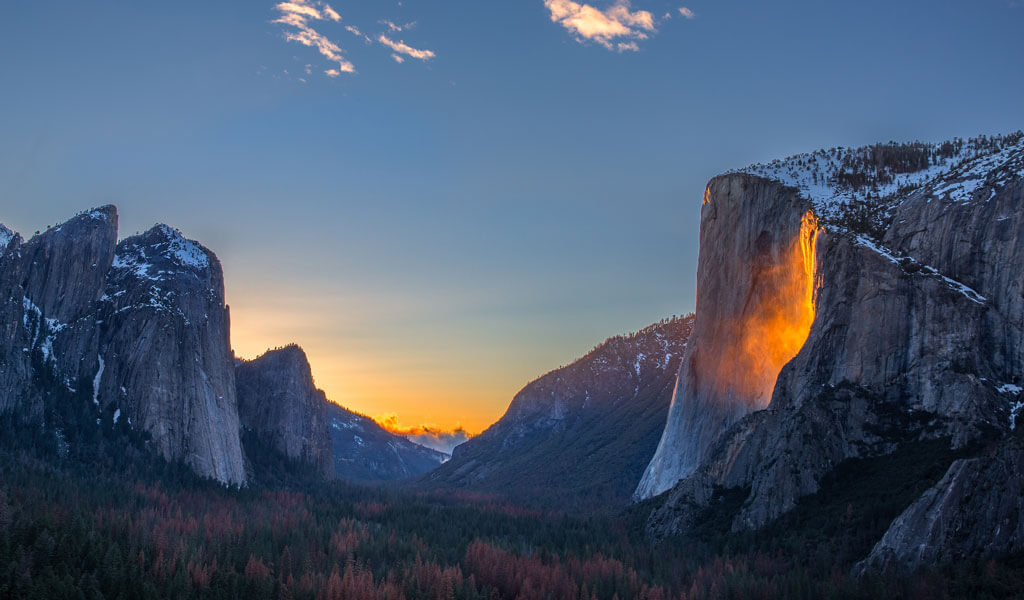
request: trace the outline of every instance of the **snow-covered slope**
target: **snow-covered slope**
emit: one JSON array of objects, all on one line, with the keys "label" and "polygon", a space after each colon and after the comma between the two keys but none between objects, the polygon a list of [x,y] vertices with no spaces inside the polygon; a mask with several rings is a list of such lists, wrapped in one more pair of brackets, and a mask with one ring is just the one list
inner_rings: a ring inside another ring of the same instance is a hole
[{"label": "snow-covered slope", "polygon": [[839,224],[859,210],[869,206],[880,213],[879,218],[891,216],[892,210],[915,190],[926,188],[929,194],[959,202],[969,202],[978,190],[985,188],[992,194],[1013,176],[1024,170],[1024,135],[1017,133],[1006,136],[982,137],[938,143],[881,144],[857,148],[833,148],[750,166],[732,172],[756,175],[796,188],[813,203],[816,213],[827,223]]}]

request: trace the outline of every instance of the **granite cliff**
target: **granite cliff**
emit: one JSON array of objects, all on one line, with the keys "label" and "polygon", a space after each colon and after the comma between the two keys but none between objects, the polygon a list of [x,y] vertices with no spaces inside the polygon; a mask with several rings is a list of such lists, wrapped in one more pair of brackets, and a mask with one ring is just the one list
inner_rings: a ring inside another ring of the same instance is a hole
[{"label": "granite cliff", "polygon": [[[967,554],[984,555],[1019,549],[1016,520],[1006,520],[1020,499],[1013,479],[996,482],[1017,463],[1012,434],[1018,410],[1024,347],[1024,246],[1024,136],[1016,135],[937,144],[880,145],[855,150],[831,149],[730,173],[710,181],[703,206],[696,325],[659,450],[637,492],[639,498],[669,490],[647,522],[653,538],[687,532],[722,490],[740,490],[746,498],[731,517],[732,530],[757,529],[793,509],[801,499],[819,491],[819,483],[843,461],[896,454],[908,443],[940,439],[965,457],[949,466],[947,475],[897,519],[871,556],[872,565],[909,565]],[[760,297],[797,298],[760,273],[774,273],[778,264],[809,286],[810,324],[805,328],[790,315],[781,331],[800,334],[792,353],[755,387],[740,391],[729,377],[744,362],[750,334],[771,335],[780,327],[760,329]],[[779,260],[794,248],[812,259],[808,270],[796,260]],[[984,500],[963,491],[986,481]],[[977,448],[993,445],[1006,448],[979,454]],[[995,509],[975,511],[977,502]]]},{"label": "granite cliff", "polygon": [[334,477],[333,447],[329,431],[328,402],[324,392],[315,387],[306,354],[298,345],[291,345],[280,349],[270,351],[251,361],[240,361],[236,367],[239,414],[242,426],[254,432],[287,457],[314,464],[325,477]]},{"label": "granite cliff", "polygon": [[199,474],[232,484],[246,483],[240,443],[228,319],[220,264],[212,253],[164,225],[117,243],[117,208],[110,205],[81,214],[26,241],[4,227],[5,250],[0,258],[0,291],[7,300],[0,307],[0,325],[6,330],[0,350],[0,409],[41,418],[42,401],[56,385],[73,392],[87,387],[99,416],[106,412],[148,435],[153,449],[169,460],[183,460]]},{"label": "granite cliff", "polygon": [[101,325],[100,363],[94,377],[94,399],[101,406],[114,405],[133,425],[149,432],[158,451],[168,459],[185,459],[199,474],[229,483],[242,484],[246,479],[243,456],[238,433],[240,427],[229,335],[229,312],[225,304],[222,268],[213,253],[165,225],[158,225],[143,234],[120,241],[107,279],[99,314]]}]

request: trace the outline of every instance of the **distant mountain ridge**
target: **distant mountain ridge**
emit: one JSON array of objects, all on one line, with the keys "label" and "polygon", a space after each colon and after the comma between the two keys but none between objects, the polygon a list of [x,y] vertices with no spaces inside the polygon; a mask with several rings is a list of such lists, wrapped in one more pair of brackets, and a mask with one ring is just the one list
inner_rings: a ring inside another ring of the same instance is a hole
[{"label": "distant mountain ridge", "polygon": [[694,323],[690,316],[665,320],[631,335],[610,338],[577,361],[534,380],[517,393],[503,417],[480,435],[455,448],[452,459],[420,480],[422,486],[466,489],[500,494],[524,503],[547,507],[592,509],[625,504],[654,451],[666,417],[679,361]]},{"label": "distant mountain ridge", "polygon": [[370,418],[348,410],[334,403],[329,403],[327,408],[331,435],[335,447],[334,468],[339,477],[352,481],[373,482],[397,480],[421,475],[434,469],[450,458],[447,454],[415,443],[402,436],[387,431]]}]

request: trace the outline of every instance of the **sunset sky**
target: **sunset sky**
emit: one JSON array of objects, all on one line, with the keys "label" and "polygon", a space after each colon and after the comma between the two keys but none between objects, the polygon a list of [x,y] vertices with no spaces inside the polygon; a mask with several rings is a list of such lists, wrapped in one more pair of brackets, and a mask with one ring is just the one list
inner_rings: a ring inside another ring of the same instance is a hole
[{"label": "sunset sky", "polygon": [[306,349],[318,384],[333,401],[371,416],[478,432],[500,417],[514,393],[530,380],[581,355],[602,340],[693,309],[699,209],[705,181],[724,170],[820,147],[1002,133],[1024,128],[1024,76],[1020,62],[1024,4],[1018,0],[807,2],[711,1],[434,0],[109,2],[7,2],[0,9],[0,220],[26,235],[92,206],[114,202],[120,209],[122,236],[164,221],[211,248],[224,262],[235,352],[246,358],[294,341]]}]

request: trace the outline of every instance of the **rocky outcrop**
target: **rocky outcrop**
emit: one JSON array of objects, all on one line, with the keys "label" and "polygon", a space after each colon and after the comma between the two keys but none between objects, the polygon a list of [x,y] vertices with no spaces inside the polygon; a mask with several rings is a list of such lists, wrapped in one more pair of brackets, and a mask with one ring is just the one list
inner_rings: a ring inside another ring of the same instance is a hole
[{"label": "rocky outcrop", "polygon": [[527,385],[515,396],[504,416],[482,434],[455,448],[452,460],[427,475],[421,484],[428,487],[455,488],[501,494],[518,501],[539,506],[590,508],[625,504],[654,451],[667,414],[677,369],[693,327],[693,316],[661,322],[630,336],[612,338],[572,364],[551,372]]},{"label": "rocky outcrop", "polygon": [[943,478],[908,508],[893,523],[866,560],[856,566],[855,571],[861,573],[873,568],[910,568],[1024,551],[1024,442],[1019,434],[1006,440],[990,453],[977,458],[959,460],[953,463]]},{"label": "rocky outcrop", "polygon": [[706,190],[702,213],[695,327],[681,364],[666,427],[656,451],[634,495],[639,500],[660,494],[699,467],[714,439],[749,412],[767,407],[780,367],[795,355],[807,334],[813,313],[810,303],[816,224],[808,215],[809,201],[771,182],[750,175],[714,179]]},{"label": "rocky outcrop", "polygon": [[337,476],[348,481],[367,482],[394,481],[418,476],[433,470],[450,457],[446,454],[420,445],[384,429],[370,418],[353,412],[333,403],[328,403],[328,416],[334,451],[334,468]]},{"label": "rocky outcrop", "polygon": [[334,477],[333,445],[329,431],[328,402],[324,392],[315,387],[307,356],[299,346],[291,345],[280,349],[270,351],[251,361],[240,361],[236,367],[239,416],[243,427],[254,432],[287,457],[304,461],[314,466],[326,477]]},{"label": "rocky outcrop", "polygon": [[95,311],[104,289],[104,278],[112,262],[117,238],[117,214],[114,206],[106,206],[79,215],[24,242],[20,236],[5,228],[0,233],[0,240],[5,248],[0,258],[0,294],[8,300],[0,309],[0,322],[5,334],[0,346],[0,410],[21,410],[31,413],[39,410],[40,382],[34,372],[44,370],[47,376],[71,388],[78,385],[81,378],[94,370],[97,362],[98,325]]},{"label": "rocky outcrop", "polygon": [[[719,204],[716,219],[743,221],[737,210],[769,202],[763,210],[790,215],[790,231],[798,225],[790,207],[804,199],[822,226],[816,243],[814,320],[798,353],[778,373],[767,409],[746,416],[712,441],[698,467],[675,484],[647,527],[654,538],[688,530],[719,488],[750,490],[731,524],[734,530],[758,528],[793,508],[801,498],[817,491],[824,476],[846,459],[887,454],[914,440],[945,439],[954,447],[965,448],[978,439],[1004,436],[1010,431],[1021,369],[1024,270],[1011,266],[1024,264],[1021,252],[1024,151],[1021,136],[936,145],[874,147],[855,151],[823,151],[713,179],[706,204]],[[743,243],[715,235],[716,222],[702,221],[702,253]],[[928,543],[917,524],[893,535],[903,541],[886,545],[894,551]],[[972,525],[975,537],[985,535],[999,527],[994,520]],[[699,297],[697,330],[701,328],[700,302],[718,303],[716,298]],[[951,556],[947,539],[946,549],[929,555],[937,560]],[[731,193],[738,189],[747,203],[734,203]],[[954,465],[948,480],[965,467]]]},{"label": "rocky outcrop", "polygon": [[119,242],[107,280],[100,315],[103,322],[100,346],[100,362],[94,377],[96,402],[102,406],[115,405],[134,427],[150,433],[157,450],[166,458],[184,460],[198,473],[227,483],[242,484],[246,479],[240,439],[232,352],[229,340],[229,311],[224,302],[223,275],[219,261],[210,251],[167,226],[159,224],[147,232]]},{"label": "rocky outcrop", "polygon": [[92,401],[100,411],[111,411],[115,419],[125,418],[133,428],[147,432],[155,449],[167,459],[186,461],[200,474],[228,483],[246,482],[239,438],[234,379],[221,267],[214,254],[162,224],[146,233],[117,243],[117,211],[112,205],[81,214],[26,241],[6,228],[0,229],[0,294],[8,300],[0,305],[0,326],[5,334],[0,342],[0,411],[18,411],[29,417],[40,414],[43,398],[52,396],[54,385],[70,393],[91,388]]}]

